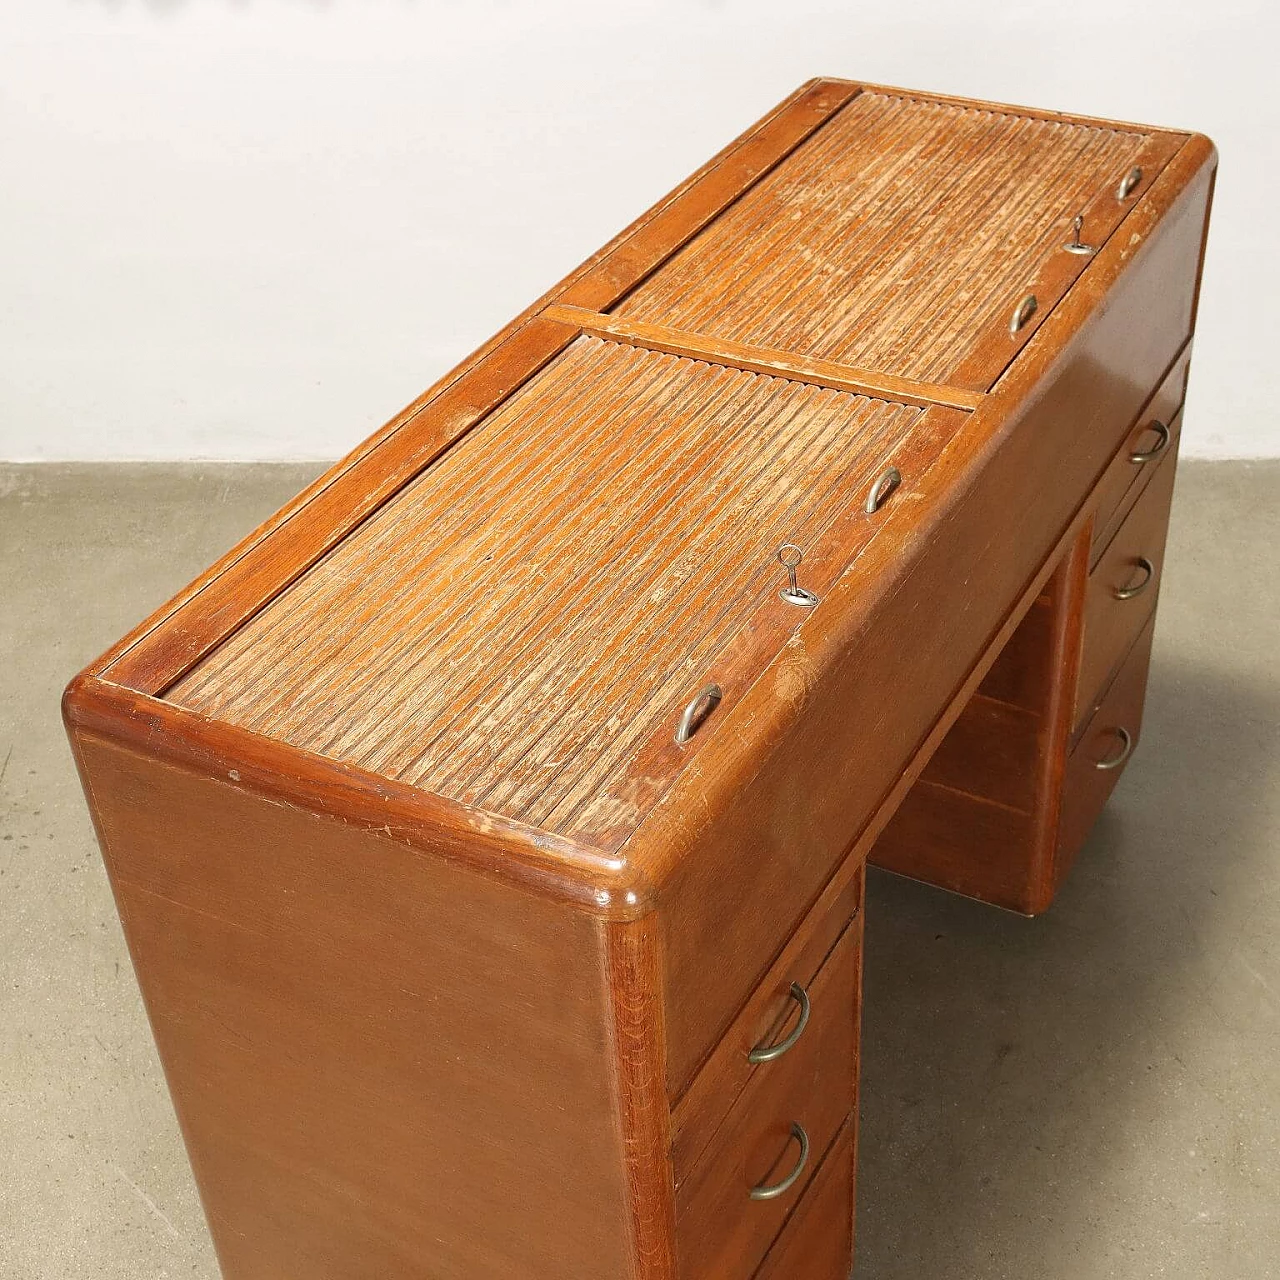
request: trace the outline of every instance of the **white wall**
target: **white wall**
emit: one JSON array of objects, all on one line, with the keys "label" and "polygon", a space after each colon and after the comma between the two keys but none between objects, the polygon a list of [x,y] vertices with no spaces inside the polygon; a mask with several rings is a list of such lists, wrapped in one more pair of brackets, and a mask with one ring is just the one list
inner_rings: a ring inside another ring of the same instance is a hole
[{"label": "white wall", "polygon": [[1217,140],[1222,157],[1185,448],[1209,456],[1280,454],[1280,421],[1265,390],[1280,350],[1276,140],[1280,102],[1274,83],[1275,6],[1244,1],[1058,0],[883,0],[875,5],[794,0],[591,0],[368,0],[170,0],[0,0],[0,458],[270,458],[335,456],[363,437],[710,154],[810,75],[831,74],[1198,129]]}]

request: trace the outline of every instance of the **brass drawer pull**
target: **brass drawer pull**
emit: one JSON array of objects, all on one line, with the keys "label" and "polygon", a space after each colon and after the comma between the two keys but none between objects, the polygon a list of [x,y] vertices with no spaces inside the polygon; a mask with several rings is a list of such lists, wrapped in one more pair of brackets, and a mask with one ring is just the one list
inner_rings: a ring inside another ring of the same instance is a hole
[{"label": "brass drawer pull", "polygon": [[865,513],[874,515],[901,483],[902,479],[901,473],[897,467],[891,465],[874,483],[868,495],[865,505]]},{"label": "brass drawer pull", "polygon": [[1143,170],[1139,166],[1134,166],[1125,175],[1119,184],[1116,191],[1116,198],[1120,201],[1126,200],[1141,182],[1143,177]]},{"label": "brass drawer pull", "polygon": [[1118,725],[1113,731],[1120,741],[1120,750],[1114,755],[1095,762],[1095,767],[1100,770],[1113,770],[1120,767],[1128,758],[1133,748],[1133,739],[1127,730]]},{"label": "brass drawer pull", "polygon": [[775,1199],[783,1195],[794,1186],[803,1172],[808,1160],[810,1147],[810,1140],[805,1130],[799,1123],[793,1122],[791,1126],[791,1136],[799,1143],[800,1153],[796,1164],[790,1173],[778,1183],[770,1185],[759,1185],[751,1188],[749,1195],[752,1200],[766,1201]]},{"label": "brass drawer pull", "polygon": [[1038,302],[1035,294],[1028,294],[1020,301],[1009,322],[1009,331],[1011,335],[1016,335],[1028,322],[1038,309]]},{"label": "brass drawer pull", "polygon": [[755,1047],[748,1053],[748,1061],[754,1064],[771,1062],[783,1056],[793,1048],[803,1035],[811,1015],[811,1001],[806,990],[801,984],[794,982],[790,985],[790,996],[800,1008],[799,1020],[795,1028],[785,1039],[773,1045]]},{"label": "brass drawer pull", "polygon": [[1169,428],[1165,423],[1153,419],[1147,426],[1157,434],[1157,441],[1150,450],[1133,452],[1129,456],[1129,461],[1134,464],[1142,465],[1155,459],[1162,454],[1170,442],[1171,434]]},{"label": "brass drawer pull", "polygon": [[1153,563],[1144,556],[1140,556],[1134,561],[1134,565],[1142,575],[1138,581],[1130,586],[1113,588],[1113,595],[1115,599],[1122,601],[1132,599],[1140,595],[1146,590],[1153,580],[1155,575],[1155,569]]},{"label": "brass drawer pull", "polygon": [[712,683],[705,687],[685,708],[674,736],[676,744],[682,746],[686,744],[720,703],[724,693],[718,684]]}]

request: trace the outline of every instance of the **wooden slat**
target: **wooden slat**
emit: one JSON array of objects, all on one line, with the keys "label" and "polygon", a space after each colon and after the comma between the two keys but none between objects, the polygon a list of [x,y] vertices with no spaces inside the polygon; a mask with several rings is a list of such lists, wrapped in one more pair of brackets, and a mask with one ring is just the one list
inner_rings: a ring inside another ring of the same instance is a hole
[{"label": "wooden slat", "polygon": [[517,331],[488,357],[430,398],[411,406],[342,468],[341,474],[314,488],[284,516],[268,522],[273,536],[250,535],[244,551],[221,562],[177,601],[159,611],[103,669],[113,682],[154,693],[174,680],[344,538],[359,523],[443,453],[576,336],[574,328],[539,319]]},{"label": "wooden slat", "polygon": [[[871,524],[861,509],[874,469],[899,452],[909,474],[923,471],[955,428],[947,418],[922,434],[922,457],[910,450],[923,410],[585,336],[167,693],[188,708],[466,804],[553,831],[577,830],[583,818],[623,839],[700,742],[680,751],[670,740],[683,705],[710,679],[721,679],[731,704],[805,615],[777,598],[784,573],[773,556],[782,542],[797,541],[809,551],[803,581],[822,592],[843,569]],[[644,747],[653,741],[669,747],[646,769]]]},{"label": "wooden slat", "polygon": [[[958,410],[935,406],[910,428],[908,433],[878,456],[873,451],[843,460],[845,487],[857,497],[825,531],[805,548],[805,582],[823,594],[836,584],[842,567],[853,564],[892,524],[910,520],[926,479],[966,419]],[[636,814],[654,803],[677,774],[690,748],[678,748],[664,725],[634,727],[630,734],[621,735],[590,769],[585,769],[556,811],[560,820],[555,829],[591,847],[614,849],[623,844],[632,831]],[[715,659],[715,678],[727,694],[716,715],[723,718],[774,658],[801,644],[794,608],[763,610]],[[861,500],[888,462],[898,466],[903,483],[875,515],[868,515]],[[687,692],[691,698],[698,687],[692,683]],[[798,684],[794,696],[804,696]]]},{"label": "wooden slat", "polygon": [[[790,157],[616,308],[624,317],[928,382],[987,388],[1035,326],[1011,339],[1006,326],[1015,304],[1045,270],[1058,294],[1089,260],[1060,250],[1075,215],[1098,201],[1085,230],[1104,235],[1134,200],[1117,205],[1114,188],[1130,165],[1157,154],[1166,159],[1180,143],[1177,135],[1148,135],[989,108],[863,91]],[[1002,343],[987,342],[986,322],[1005,325]],[[1164,165],[1151,160],[1144,184]],[[1044,313],[1053,292],[1046,277]]]},{"label": "wooden slat", "polygon": [[798,355],[640,322],[556,303],[543,313],[550,320],[578,326],[582,331],[655,350],[869,396],[884,397],[925,407],[936,404],[971,411],[981,403],[982,394],[961,388],[920,382]]},{"label": "wooden slat", "polygon": [[340,819],[345,826],[375,831],[520,886],[523,890],[617,918],[631,918],[635,904],[624,899],[637,884],[624,865],[594,849],[458,803],[333,760],[299,750],[287,743],[204,717],[185,708],[83,673],[70,684],[63,699],[64,718],[72,736],[87,733],[194,773],[214,777],[232,787],[266,796],[275,803],[296,805],[318,815]]},{"label": "wooden slat", "polygon": [[[962,108],[1005,112],[1027,118],[1055,123],[1090,126],[1145,135],[1163,134],[1184,140],[1189,136],[1186,130],[1112,118],[1020,104],[1013,104],[952,94],[924,91],[901,86],[868,81],[857,81],[858,86],[862,91],[892,96],[908,100],[948,104]],[[836,78],[830,83],[853,83]]]}]

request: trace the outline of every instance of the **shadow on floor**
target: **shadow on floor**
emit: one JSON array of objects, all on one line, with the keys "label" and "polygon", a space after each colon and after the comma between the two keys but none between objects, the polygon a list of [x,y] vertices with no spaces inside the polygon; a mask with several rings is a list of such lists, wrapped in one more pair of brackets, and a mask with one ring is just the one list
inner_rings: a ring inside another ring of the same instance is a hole
[{"label": "shadow on floor", "polygon": [[[1280,1088],[1275,1051],[1280,1030],[1280,954],[1271,940],[1280,926],[1273,829],[1266,788],[1280,745],[1280,705],[1273,685],[1256,686],[1188,665],[1158,663],[1153,669],[1142,745],[1049,914],[1029,921],[877,871],[869,878],[857,1280],[964,1280],[996,1276],[1278,1275],[1276,1225]],[[1181,1256],[1180,1270],[1168,1271],[1161,1238]],[[1226,1119],[1238,1099],[1240,1120]]]}]

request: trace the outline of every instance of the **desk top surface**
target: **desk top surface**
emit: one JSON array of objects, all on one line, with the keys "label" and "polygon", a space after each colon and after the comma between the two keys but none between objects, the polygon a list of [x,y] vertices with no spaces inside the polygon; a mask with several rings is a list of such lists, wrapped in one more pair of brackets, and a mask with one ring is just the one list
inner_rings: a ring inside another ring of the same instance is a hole
[{"label": "desk top surface", "polygon": [[[102,660],[107,678],[169,704],[517,824],[605,850],[622,846],[717,732],[750,739],[756,724],[734,706],[768,676],[778,699],[802,701],[812,675],[786,655],[850,592],[847,576],[886,528],[896,540],[868,581],[879,591],[922,515],[922,479],[954,448],[971,454],[984,438],[965,424],[1184,144],[1183,134],[815,81],[637,223]],[[714,681],[724,701],[688,744],[673,740],[684,707]],[[809,610],[781,600],[780,546],[801,547],[800,584],[821,597]],[[866,511],[868,489],[893,465],[902,483],[883,510]]]}]

